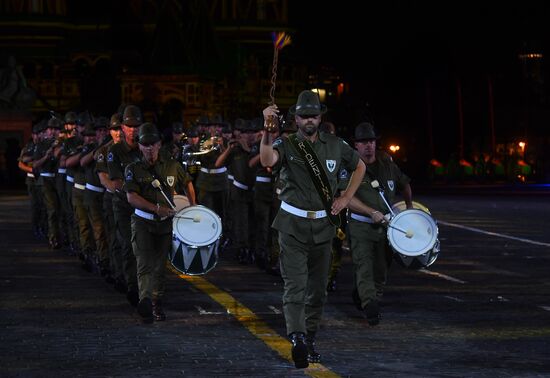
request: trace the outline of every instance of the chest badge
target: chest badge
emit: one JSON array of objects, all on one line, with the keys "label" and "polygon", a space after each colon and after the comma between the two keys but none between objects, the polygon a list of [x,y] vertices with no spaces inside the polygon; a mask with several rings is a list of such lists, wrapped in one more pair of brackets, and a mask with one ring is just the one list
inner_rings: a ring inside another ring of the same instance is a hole
[{"label": "chest badge", "polygon": [[393,180],[389,180],[387,181],[388,187],[391,190],[389,191],[394,191],[395,185],[394,186],[394,182]]},{"label": "chest badge", "polygon": [[175,181],[175,177],[173,176],[167,176],[167,184],[171,187],[173,186]]},{"label": "chest badge", "polygon": [[334,172],[334,171],[336,167],[336,160],[328,160],[327,158],[326,163],[326,165],[328,169],[331,173]]}]

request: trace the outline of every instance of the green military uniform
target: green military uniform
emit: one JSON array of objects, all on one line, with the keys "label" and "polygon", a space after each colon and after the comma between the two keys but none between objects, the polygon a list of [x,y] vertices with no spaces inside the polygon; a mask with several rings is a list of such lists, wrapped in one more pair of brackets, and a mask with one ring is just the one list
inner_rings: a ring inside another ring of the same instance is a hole
[{"label": "green military uniform", "polygon": [[[104,276],[110,275],[108,241],[105,228],[106,227],[103,210],[103,200],[105,189],[102,185],[96,172],[96,160],[94,159],[84,167],[86,183],[85,185],[86,189],[84,193],[84,203],[87,209],[88,217],[95,243],[95,252],[94,263],[98,264],[101,275]],[[85,146],[84,156],[92,152],[98,146],[94,143]],[[95,136],[95,131],[92,131]]]},{"label": "green military uniform", "polygon": [[[105,229],[108,245],[111,276],[118,283],[124,282],[124,278],[122,258],[120,242],[117,237],[116,226],[113,209],[113,201],[114,193],[106,189],[103,195],[103,202],[102,206],[105,225]],[[94,155],[96,163],[95,169],[97,173],[104,173],[108,174],[107,159],[108,151],[113,144],[112,139],[110,142],[105,144],[97,149]]]},{"label": "green military uniform", "polygon": [[225,199],[227,187],[227,167],[216,168],[215,163],[220,154],[220,152],[216,150],[201,156],[201,167],[196,181],[196,185],[198,193],[197,198],[198,203],[207,207],[216,212],[223,220],[225,211],[224,210]]},{"label": "green military uniform", "polygon": [[[47,214],[48,226],[48,237],[49,243],[52,248],[61,248],[59,237],[60,233],[59,226],[59,203],[57,195],[55,178],[57,170],[57,159],[53,156],[47,159],[38,170],[41,178],[42,186],[42,198],[43,198]],[[34,161],[40,160],[47,152],[52,147],[55,142],[53,138],[43,140],[39,143],[35,151],[33,158]],[[52,127],[49,121],[47,127]]]},{"label": "green military uniform", "polygon": [[[281,179],[284,184],[280,193],[281,207],[273,223],[273,227],[279,231],[281,273],[285,283],[284,287],[283,304],[288,334],[301,333],[315,334],[320,323],[323,305],[326,299],[327,276],[331,257],[331,242],[336,230],[324,212],[324,206],[303,160],[287,138],[280,138],[273,143],[273,148],[279,152],[279,158],[275,169],[280,170]],[[332,192],[336,191],[339,169],[344,168],[351,172],[356,168],[359,158],[358,153],[340,138],[320,132],[317,142],[311,144],[327,175]],[[305,140],[300,131],[297,135],[298,142]]]},{"label": "green military uniform", "polygon": [[[254,193],[254,203],[255,245],[256,262],[262,268],[268,267],[268,272],[273,266],[273,259],[271,255],[272,243],[272,231],[271,226],[280,203],[275,200],[276,196],[274,179],[271,168],[262,167],[260,163],[256,170]],[[260,142],[253,146],[251,153],[251,157],[256,156],[259,152]]]},{"label": "green military uniform", "polygon": [[[66,216],[67,227],[66,232],[70,245],[71,253],[78,253],[80,250],[80,234],[72,200],[74,183],[74,178],[76,167],[66,167],[64,176],[65,178],[65,186],[62,197],[60,198],[61,202],[61,206]],[[62,146],[61,155],[68,156],[76,153],[77,149],[83,144],[82,140],[76,135],[65,140]]]},{"label": "green military uniform", "polygon": [[[57,168],[56,181],[56,190],[59,202],[59,222],[61,229],[63,244],[70,249],[72,242],[74,242],[73,236],[70,231],[72,229],[72,225],[70,225],[68,220],[71,216],[68,214],[66,206],[65,206],[67,194],[66,189],[66,168],[62,167],[58,164]],[[60,154],[62,154],[64,141],[63,141],[61,146],[61,150]],[[60,159],[58,163],[60,163]]]},{"label": "green military uniform", "polygon": [[[126,193],[122,191],[117,191],[113,198],[113,208],[116,227],[118,232],[122,255],[123,269],[129,295],[133,295],[138,292],[136,264],[136,259],[132,247],[131,217],[133,212],[133,209],[128,202],[126,197]],[[107,155],[107,165],[109,173],[109,179],[114,180],[119,179],[124,180],[124,170],[129,164],[140,160],[141,154],[138,148],[131,148],[123,138],[120,143],[112,145]]]},{"label": "green military uniform", "polygon": [[[40,196],[36,193],[35,180],[35,176],[33,173],[27,172],[25,182],[26,185],[31,207],[31,223],[34,235],[39,237],[40,231],[40,205],[39,200]],[[36,144],[31,140],[22,148],[20,156],[19,161],[23,161],[24,158],[32,159],[34,152]],[[32,166],[32,162],[31,164],[25,163],[29,166]],[[33,129],[34,134],[36,129]]]},{"label": "green military uniform", "polygon": [[[392,255],[387,241],[386,228],[379,224],[373,224],[371,218],[364,214],[358,214],[350,212],[349,222],[348,226],[351,245],[351,250],[354,267],[354,279],[360,300],[362,308],[375,301],[382,295],[386,280],[387,270]],[[410,180],[396,165],[387,154],[377,152],[375,163],[367,165],[367,171],[360,186],[355,195],[362,203],[384,214],[390,213],[378,191],[371,186],[372,181],[376,179],[384,190],[388,203],[393,203],[396,191],[403,188]]]},{"label": "green military uniform", "polygon": [[[336,290],[336,279],[341,269],[342,263],[342,257],[343,251],[342,247],[343,243],[343,239],[345,235],[334,237],[332,245],[332,255],[330,268],[329,273],[329,282],[327,288],[328,291],[332,291]],[[341,191],[345,190],[347,186],[347,180],[343,180],[343,178],[347,178],[347,171],[343,168],[339,173],[339,180],[337,197]],[[340,228],[341,230],[345,230],[347,221],[346,216],[346,212],[344,209],[340,214],[341,225]]]},{"label": "green military uniform", "polygon": [[[131,218],[132,238],[132,243],[137,262],[137,269],[140,303],[138,310],[144,317],[148,316],[149,310],[142,314],[143,304],[152,301],[154,307],[158,307],[165,290],[165,269],[168,252],[171,248],[172,236],[172,221],[171,217],[161,218],[148,208],[142,209],[136,208]],[[180,164],[159,154],[155,163],[151,165],[144,159],[130,164],[125,168],[125,177],[123,190],[127,193],[135,193],[150,203],[165,207],[171,207],[174,192],[185,193],[185,187],[191,180]],[[149,138],[157,141],[156,127],[148,122],[140,126],[140,144]],[[160,181],[162,190],[171,202],[169,204],[161,192],[151,184],[155,180]],[[160,316],[155,320],[164,320],[164,314],[156,313]]]},{"label": "green military uniform", "polygon": [[[67,177],[73,178],[72,195],[72,201],[74,217],[78,226],[78,231],[80,246],[80,257],[84,262],[83,267],[88,270],[92,270],[88,262],[89,257],[93,255],[95,247],[91,226],[88,217],[87,209],[84,200],[84,195],[86,188],[86,180],[84,168],[80,167],[80,162],[78,165],[71,167],[67,170]],[[84,148],[82,139],[78,138],[70,146],[71,150],[67,151],[68,158],[78,156],[79,161]]]},{"label": "green military uniform", "polygon": [[238,144],[231,148],[226,163],[233,175],[233,179],[229,188],[229,201],[231,202],[232,216],[232,247],[238,254],[239,261],[242,263],[251,263],[253,259],[250,240],[254,224],[253,219],[254,215],[253,208],[253,190],[255,182],[255,169],[248,166],[250,158],[250,153],[245,150]]}]

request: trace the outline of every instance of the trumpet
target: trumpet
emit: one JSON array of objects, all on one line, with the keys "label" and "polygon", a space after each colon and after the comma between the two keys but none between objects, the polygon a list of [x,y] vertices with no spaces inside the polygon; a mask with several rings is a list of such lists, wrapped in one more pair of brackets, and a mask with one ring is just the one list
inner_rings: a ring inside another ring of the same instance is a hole
[{"label": "trumpet", "polygon": [[210,152],[214,150],[220,150],[223,145],[223,138],[218,136],[213,136],[201,142],[200,150]]}]

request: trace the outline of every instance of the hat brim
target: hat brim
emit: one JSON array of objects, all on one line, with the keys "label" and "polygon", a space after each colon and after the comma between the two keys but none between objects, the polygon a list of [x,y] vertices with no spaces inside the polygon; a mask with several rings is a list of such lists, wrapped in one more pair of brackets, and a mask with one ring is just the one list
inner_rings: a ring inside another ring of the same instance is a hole
[{"label": "hat brim", "polygon": [[313,108],[307,108],[296,110],[296,105],[292,105],[289,109],[289,114],[293,115],[304,116],[315,116],[325,114],[328,110],[326,105],[322,104],[321,103],[320,108],[321,109]]},{"label": "hat brim", "polygon": [[374,140],[379,140],[380,138],[380,136],[376,136],[374,137],[369,137],[355,138],[351,139],[354,141],[352,142],[362,142]]},{"label": "hat brim", "polygon": [[147,134],[140,136],[138,139],[138,143],[144,145],[150,145],[158,142],[161,140],[159,136],[155,134]]}]

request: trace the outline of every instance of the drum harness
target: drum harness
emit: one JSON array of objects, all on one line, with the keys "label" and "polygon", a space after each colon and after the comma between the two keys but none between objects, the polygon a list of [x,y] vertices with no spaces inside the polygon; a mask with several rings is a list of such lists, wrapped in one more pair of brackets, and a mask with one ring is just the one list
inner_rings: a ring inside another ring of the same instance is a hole
[{"label": "drum harness", "polygon": [[[384,189],[374,175],[368,166],[366,166],[366,173],[371,180],[371,186],[376,190],[377,190],[380,196],[385,204],[389,210],[392,218],[394,218],[395,214],[392,208],[389,204],[385,197]],[[407,238],[411,238],[415,235],[412,231],[403,229],[391,224],[391,221],[387,221],[385,225],[398,231],[404,233]]]},{"label": "drum harness", "polygon": [[[164,191],[163,188],[163,183],[160,179],[159,181],[157,174],[156,176],[156,170],[151,170],[151,167],[148,168],[149,173],[153,176],[154,180],[151,183],[154,188],[158,189],[173,210],[176,210],[176,207],[168,197]],[[201,220],[200,216],[188,217],[175,215],[174,218],[177,218],[193,220],[193,222],[197,223],[201,221]]]}]

